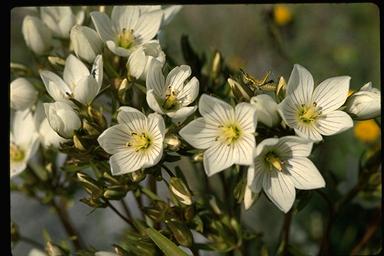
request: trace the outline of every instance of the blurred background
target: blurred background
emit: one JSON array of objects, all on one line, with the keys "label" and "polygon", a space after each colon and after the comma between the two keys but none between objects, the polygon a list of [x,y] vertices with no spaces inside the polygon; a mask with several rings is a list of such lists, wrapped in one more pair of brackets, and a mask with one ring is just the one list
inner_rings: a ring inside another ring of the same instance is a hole
[{"label": "blurred background", "polygon": [[[380,72],[380,37],[379,10],[377,6],[369,3],[355,4],[304,4],[266,5],[262,4],[244,5],[185,5],[160,35],[160,40],[166,51],[179,65],[183,63],[180,44],[181,35],[188,35],[192,47],[200,54],[205,54],[209,60],[214,50],[219,50],[229,66],[236,70],[240,68],[260,79],[267,71],[272,71],[271,78],[276,79],[283,75],[287,81],[294,64],[298,63],[307,68],[312,74],[316,84],[332,76],[351,75],[351,90],[357,90],[367,82],[372,81],[373,87],[381,89]],[[336,200],[353,188],[358,182],[359,160],[364,152],[374,151],[381,147],[381,127],[372,120],[355,124],[355,128],[328,138],[313,150],[312,159],[325,178],[328,187],[324,190],[332,200]],[[373,179],[374,189],[357,195],[352,201],[347,204],[334,221],[334,226],[330,235],[331,245],[336,256],[350,253],[366,234],[368,228],[374,227],[373,233],[363,245],[366,255],[378,251],[381,243],[381,222],[374,222],[378,209],[381,209],[381,174]],[[317,255],[328,213],[326,202],[318,195],[313,193],[309,202],[304,209],[294,215],[291,231],[290,241],[306,255]],[[20,194],[11,193],[11,218],[19,225],[21,233],[38,241],[43,242],[42,230],[46,229],[53,237],[59,240],[66,236],[55,215],[46,208]],[[70,213],[86,241],[98,249],[110,250],[111,243],[117,238],[123,222],[109,210],[100,210],[90,213],[91,209],[85,205],[76,201]],[[254,231],[263,232],[263,240],[273,256],[277,247],[284,215],[262,195],[251,209],[243,213],[245,224]],[[33,56],[27,49],[21,33],[22,18],[27,14],[39,15],[31,8],[14,8],[11,13],[11,61],[28,65]],[[14,255],[26,255],[32,247],[25,243],[18,243],[13,250]]]}]

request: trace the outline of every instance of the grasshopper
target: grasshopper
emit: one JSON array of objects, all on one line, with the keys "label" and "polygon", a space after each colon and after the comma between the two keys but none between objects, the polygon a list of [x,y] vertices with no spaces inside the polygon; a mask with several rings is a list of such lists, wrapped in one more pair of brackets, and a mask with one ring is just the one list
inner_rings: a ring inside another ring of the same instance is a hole
[{"label": "grasshopper", "polygon": [[273,80],[268,80],[269,77],[271,72],[270,71],[265,75],[263,79],[259,80],[256,79],[244,71],[245,70],[240,69],[244,83],[255,90],[268,91],[275,91],[276,89],[276,85]]}]

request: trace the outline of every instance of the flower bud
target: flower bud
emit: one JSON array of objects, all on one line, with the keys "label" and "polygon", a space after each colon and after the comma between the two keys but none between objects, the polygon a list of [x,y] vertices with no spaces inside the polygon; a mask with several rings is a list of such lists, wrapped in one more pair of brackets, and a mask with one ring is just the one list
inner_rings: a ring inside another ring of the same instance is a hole
[{"label": "flower bud", "polygon": [[92,64],[97,55],[101,53],[103,44],[96,31],[88,27],[84,26],[75,25],[70,32],[70,38],[75,54],[80,58],[85,61]]},{"label": "flower bud", "polygon": [[191,205],[192,203],[192,196],[190,192],[187,187],[181,179],[174,177],[172,177],[169,182],[169,187],[171,192],[181,204],[186,205]]},{"label": "flower bud", "polygon": [[29,15],[24,18],[22,26],[22,32],[27,46],[36,54],[41,55],[47,52],[51,48],[52,42],[52,34],[48,27],[38,18]]},{"label": "flower bud", "polygon": [[79,181],[84,187],[89,194],[90,194],[95,198],[101,195],[102,191],[102,189],[100,188],[95,180],[84,173],[78,172],[77,175],[77,177]]},{"label": "flower bud", "polygon": [[179,137],[173,134],[169,134],[171,135],[166,136],[164,140],[164,142],[167,148],[173,151],[178,151],[181,145],[181,141],[180,141]]},{"label": "flower bud", "polygon": [[128,75],[141,80],[146,80],[146,75],[147,77],[148,70],[152,64],[152,60],[154,60],[162,66],[165,62],[165,54],[162,50],[159,42],[155,41],[150,42],[146,43],[132,53],[129,57],[126,66],[128,71]]},{"label": "flower bud", "polygon": [[114,188],[112,188],[105,190],[103,194],[104,198],[111,200],[119,200],[125,197],[127,193],[128,192],[122,189],[124,188],[118,187]]},{"label": "flower bud", "polygon": [[74,131],[81,127],[81,121],[76,112],[72,108],[71,106],[66,103],[62,102],[56,102],[54,103],[44,103],[45,114],[46,114],[49,123],[53,130],[57,132],[61,136],[65,138],[70,138],[74,135]]},{"label": "flower bud", "polygon": [[52,242],[48,241],[46,245],[46,251],[48,255],[49,256],[62,256],[66,255],[64,251],[59,247],[58,246],[53,244]]},{"label": "flower bud", "polygon": [[24,110],[32,106],[36,100],[38,95],[38,92],[28,80],[24,78],[18,78],[11,82],[10,87],[10,96],[11,108],[18,110]]},{"label": "flower bud", "polygon": [[262,95],[258,95],[251,98],[250,102],[256,109],[257,116],[258,122],[260,122],[264,124],[269,127],[272,127],[278,124],[281,120],[277,110],[278,104],[274,101],[272,97],[266,94],[260,94]]},{"label": "flower bud", "polygon": [[190,229],[181,223],[177,221],[173,220],[166,220],[165,222],[172,233],[176,240],[179,244],[184,246],[189,247],[192,245],[193,241],[192,233],[191,233]]},{"label": "flower bud", "polygon": [[345,111],[352,115],[353,118],[357,120],[365,120],[374,118],[380,116],[381,106],[381,101],[380,90],[376,89],[377,88],[372,88],[372,83],[370,82],[361,87],[359,91],[353,94],[347,99]]}]

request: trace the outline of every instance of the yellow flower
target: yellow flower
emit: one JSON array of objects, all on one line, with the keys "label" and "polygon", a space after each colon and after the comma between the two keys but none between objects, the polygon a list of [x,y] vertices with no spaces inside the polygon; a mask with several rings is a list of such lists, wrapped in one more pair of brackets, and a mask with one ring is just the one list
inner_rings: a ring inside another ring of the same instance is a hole
[{"label": "yellow flower", "polygon": [[379,138],[380,134],[380,128],[374,120],[370,119],[370,120],[361,121],[357,122],[354,128],[354,133],[356,138],[363,142],[367,143],[371,143],[376,141]]},{"label": "yellow flower", "polygon": [[273,9],[273,15],[275,23],[280,26],[283,26],[289,23],[292,19],[292,14],[289,8],[285,5],[275,5]]}]

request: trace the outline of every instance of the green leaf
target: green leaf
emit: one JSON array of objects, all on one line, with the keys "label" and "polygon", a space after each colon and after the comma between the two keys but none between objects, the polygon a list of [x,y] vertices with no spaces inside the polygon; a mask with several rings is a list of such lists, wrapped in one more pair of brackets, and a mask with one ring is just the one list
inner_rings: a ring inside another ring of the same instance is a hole
[{"label": "green leaf", "polygon": [[175,244],[170,240],[156,230],[152,228],[147,228],[146,231],[148,235],[153,241],[161,250],[166,256],[176,256],[174,255],[183,256],[189,256]]}]

